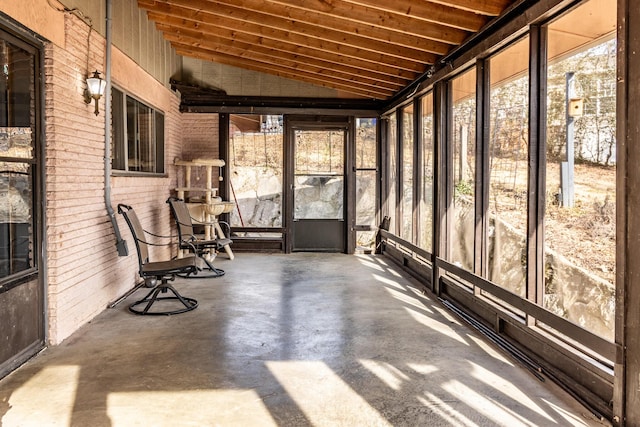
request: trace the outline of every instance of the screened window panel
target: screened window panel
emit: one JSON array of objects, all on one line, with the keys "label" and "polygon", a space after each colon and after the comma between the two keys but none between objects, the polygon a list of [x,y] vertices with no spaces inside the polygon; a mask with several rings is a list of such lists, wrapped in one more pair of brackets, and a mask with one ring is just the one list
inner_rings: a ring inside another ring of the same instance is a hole
[{"label": "screened window panel", "polygon": [[396,114],[394,113],[388,117],[387,139],[388,147],[388,163],[389,167],[388,174],[387,203],[388,214],[390,218],[390,231],[395,233],[397,218],[396,220],[397,187],[398,183],[397,176],[397,171],[398,161],[397,156],[398,149],[397,126],[397,121]]},{"label": "screened window panel", "polygon": [[[283,177],[283,152],[284,146],[283,115],[249,115],[231,114],[229,121],[229,146],[228,179],[238,206],[229,214],[232,227],[282,227]],[[252,236],[268,236],[273,234],[259,233]]]},{"label": "screened window panel", "polygon": [[489,196],[487,241],[488,239],[488,276],[491,281],[523,297],[526,295],[526,284],[527,200],[529,133],[528,119],[529,115],[529,75],[528,71],[529,53],[529,38],[525,37],[501,51],[489,59],[490,68],[489,151]]},{"label": "screened window panel", "polygon": [[[612,0],[591,0],[574,9],[548,25],[546,148],[546,199],[544,221],[544,294],[543,303],[545,308],[609,340],[614,338],[615,314],[616,238],[616,166],[617,162],[616,125],[616,2]],[[572,35],[576,28],[585,22],[589,22],[590,39],[578,41]],[[581,111],[575,112],[571,106],[580,106]]]},{"label": "screened window panel", "polygon": [[413,243],[413,227],[414,229],[413,218],[414,172],[414,148],[415,144],[414,137],[414,109],[412,104],[402,109],[403,118],[402,123],[402,199],[402,216],[401,237],[406,240]]},{"label": "screened window panel", "polygon": [[433,187],[434,177],[434,124],[433,97],[432,93],[429,93],[421,99],[422,113],[420,124],[422,135],[422,156],[423,170],[422,174],[423,186],[423,193],[421,198],[420,221],[420,227],[419,246],[427,251],[432,252],[433,227],[433,195],[434,191]]},{"label": "screened window panel", "polygon": [[450,109],[451,121],[451,127],[449,136],[453,150],[453,211],[449,240],[450,246],[449,258],[452,262],[472,272],[474,268],[475,211],[475,188],[476,184],[475,171],[476,131],[476,70],[473,68],[449,81],[449,89],[452,103]]}]

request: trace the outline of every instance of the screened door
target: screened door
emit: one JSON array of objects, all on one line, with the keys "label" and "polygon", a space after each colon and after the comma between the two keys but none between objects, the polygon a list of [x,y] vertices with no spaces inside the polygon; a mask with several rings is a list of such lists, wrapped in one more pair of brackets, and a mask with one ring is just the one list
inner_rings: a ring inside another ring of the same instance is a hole
[{"label": "screened door", "polygon": [[294,160],[293,183],[293,251],[311,251],[344,252],[346,247],[345,208],[345,151],[347,135],[347,129],[330,129],[298,128],[293,131]]},{"label": "screened door", "polygon": [[38,50],[0,28],[0,62],[3,72],[0,81],[0,377],[9,372],[42,348],[44,344],[44,295],[39,270],[40,237],[38,231],[39,205],[38,201],[39,189],[37,153],[38,125]]}]

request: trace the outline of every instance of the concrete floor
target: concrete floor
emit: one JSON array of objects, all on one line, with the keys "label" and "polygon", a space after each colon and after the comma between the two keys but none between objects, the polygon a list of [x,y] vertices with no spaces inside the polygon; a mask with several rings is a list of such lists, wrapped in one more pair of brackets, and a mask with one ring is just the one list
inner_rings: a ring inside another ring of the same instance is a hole
[{"label": "concrete floor", "polygon": [[0,426],[20,426],[440,426],[585,426],[604,425],[550,381],[542,382],[496,349],[432,298],[420,294],[414,281],[402,277],[384,257],[323,254],[265,255],[239,253],[232,262],[221,255],[214,264],[228,273],[220,279],[178,280],[174,283],[182,294],[199,300],[197,310],[175,316],[142,317],[129,314],[126,306],[147,289],[141,289],[115,308],[108,310],[57,347],[48,349],[0,382]]}]

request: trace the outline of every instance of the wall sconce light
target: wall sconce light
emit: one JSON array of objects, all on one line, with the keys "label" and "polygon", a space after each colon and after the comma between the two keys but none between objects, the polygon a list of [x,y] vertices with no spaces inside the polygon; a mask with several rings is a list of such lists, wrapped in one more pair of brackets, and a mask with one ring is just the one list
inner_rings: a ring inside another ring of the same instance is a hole
[{"label": "wall sconce light", "polygon": [[106,86],[106,81],[100,77],[100,73],[96,70],[91,77],[86,78],[87,90],[85,94],[85,101],[88,105],[91,101],[92,98],[95,103],[95,112],[96,117],[99,113],[98,101],[104,93]]}]

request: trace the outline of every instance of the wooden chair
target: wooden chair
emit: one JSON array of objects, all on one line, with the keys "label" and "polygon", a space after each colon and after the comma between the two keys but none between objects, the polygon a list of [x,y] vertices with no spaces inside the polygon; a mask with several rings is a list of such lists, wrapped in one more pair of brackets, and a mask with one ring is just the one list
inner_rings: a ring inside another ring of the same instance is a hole
[{"label": "wooden chair", "polygon": [[[195,309],[199,303],[195,299],[181,296],[173,286],[167,282],[175,280],[176,275],[190,277],[198,272],[197,256],[192,255],[182,258],[159,261],[149,261],[149,245],[158,246],[165,246],[148,242],[146,238],[147,234],[158,237],[162,237],[147,232],[143,229],[133,207],[123,204],[118,204],[118,213],[123,215],[131,231],[137,250],[139,265],[139,275],[146,283],[150,283],[153,288],[144,298],[130,305],[129,310],[135,314],[144,315],[169,315],[187,312]],[[178,302],[167,309],[157,310],[151,310],[152,306],[158,301],[169,301]],[[168,293],[170,291],[172,295],[168,296],[160,296]],[[177,304],[178,308],[172,308]]]}]

